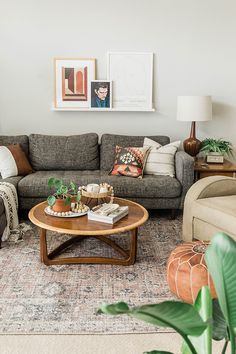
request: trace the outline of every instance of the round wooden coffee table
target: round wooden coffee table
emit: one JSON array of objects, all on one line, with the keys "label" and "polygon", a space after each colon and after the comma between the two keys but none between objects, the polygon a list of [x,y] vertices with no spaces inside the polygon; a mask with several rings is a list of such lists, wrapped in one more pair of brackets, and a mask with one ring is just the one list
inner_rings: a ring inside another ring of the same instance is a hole
[{"label": "round wooden coffee table", "polygon": [[[42,202],[31,209],[29,213],[29,218],[33,224],[37,225],[40,229],[40,250],[41,260],[44,264],[49,265],[75,264],[82,263],[128,265],[134,264],[136,259],[138,227],[144,223],[145,223],[148,218],[148,213],[146,209],[137,203],[120,198],[114,198],[114,203],[118,203],[120,205],[125,205],[129,206],[129,214],[114,224],[113,225],[96,221],[88,220],[87,215],[74,218],[62,218],[46,215],[44,211],[47,205],[47,202]],[[93,237],[105,243],[111,247],[124,258],[92,257],[78,257],[56,258],[61,252],[75,242],[80,241],[86,237]],[[63,243],[48,254],[47,245],[47,230],[68,234],[72,236],[70,239]],[[130,249],[127,251],[121,247],[108,237],[115,234],[127,232],[128,230],[130,234]]]}]

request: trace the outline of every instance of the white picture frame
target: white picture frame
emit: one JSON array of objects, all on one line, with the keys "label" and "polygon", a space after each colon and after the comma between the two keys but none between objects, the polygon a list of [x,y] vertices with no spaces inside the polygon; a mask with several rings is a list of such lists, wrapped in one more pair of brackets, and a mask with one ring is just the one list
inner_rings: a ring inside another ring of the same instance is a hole
[{"label": "white picture frame", "polygon": [[153,52],[107,52],[107,79],[113,82],[113,109],[122,110],[141,110],[153,111]]},{"label": "white picture frame", "polygon": [[[90,98],[90,109],[97,110],[111,110],[112,106],[112,81],[108,80],[91,80],[90,83],[90,90],[89,94]],[[99,94],[100,90],[102,92]]]}]

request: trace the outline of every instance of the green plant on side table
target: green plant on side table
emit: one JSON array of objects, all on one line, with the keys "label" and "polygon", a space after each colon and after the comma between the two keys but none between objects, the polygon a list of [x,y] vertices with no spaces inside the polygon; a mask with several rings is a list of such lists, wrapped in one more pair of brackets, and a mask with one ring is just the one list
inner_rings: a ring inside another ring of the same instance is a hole
[{"label": "green plant on side table", "polygon": [[[212,339],[217,340],[225,340],[221,354],[226,353],[227,346],[230,342],[231,350],[231,354],[236,354],[236,348],[235,340],[236,332],[236,242],[230,237],[223,233],[218,233],[213,238],[211,243],[208,247],[205,255],[205,259],[210,273],[213,279],[217,294],[219,300],[212,300],[209,289],[206,285],[200,290],[194,304],[192,305],[179,301],[166,301],[158,304],[146,305],[133,308],[129,308],[127,304],[123,302],[115,304],[103,304],[97,313],[115,315],[127,314],[130,316],[144,321],[160,327],[168,327],[172,328],[180,334],[184,340],[181,350],[181,354],[216,354],[212,352]],[[154,354],[174,354],[166,351],[156,350],[145,353]]]},{"label": "green plant on side table", "polygon": [[217,139],[207,138],[202,141],[201,146],[200,152],[203,152],[207,157],[207,162],[216,162],[223,163],[224,159],[224,156],[228,156],[233,155],[233,151],[232,144],[228,141],[226,141],[222,139]]},{"label": "green plant on side table", "polygon": [[56,190],[54,194],[49,196],[48,195],[47,201],[49,206],[55,211],[69,211],[71,207],[71,203],[72,201],[77,202],[79,202],[81,198],[80,192],[79,192],[78,188],[74,182],[70,182],[69,184],[64,184],[63,181],[52,177],[48,180],[48,186],[51,188],[55,188]]}]

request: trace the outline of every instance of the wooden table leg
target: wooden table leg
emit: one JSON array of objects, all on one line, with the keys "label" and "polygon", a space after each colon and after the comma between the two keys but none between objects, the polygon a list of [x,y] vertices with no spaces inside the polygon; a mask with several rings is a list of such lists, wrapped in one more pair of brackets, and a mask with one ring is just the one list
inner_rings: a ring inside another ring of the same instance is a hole
[{"label": "wooden table leg", "polygon": [[137,246],[137,242],[138,228],[136,228],[130,231],[131,236],[130,243],[130,256],[127,261],[126,265],[130,265],[134,264],[136,260]]},{"label": "wooden table leg", "polygon": [[47,255],[47,245],[46,234],[46,230],[42,228],[40,230],[40,254],[41,262],[45,263],[45,265],[48,259]]},{"label": "wooden table leg", "polygon": [[109,245],[120,254],[126,258],[124,259],[115,258],[99,257],[73,257],[59,258],[55,259],[56,256],[73,243],[84,239],[84,236],[79,236],[73,237],[62,244],[55,249],[49,254],[47,248],[46,229],[41,228],[40,233],[40,253],[41,261],[46,265],[78,264],[85,263],[94,264],[109,264],[124,265],[126,266],[134,264],[136,259],[137,245],[137,239],[138,229],[136,228],[130,231],[130,247],[129,251],[126,251],[112,241],[107,238],[103,236],[94,236],[99,240],[104,242]]}]

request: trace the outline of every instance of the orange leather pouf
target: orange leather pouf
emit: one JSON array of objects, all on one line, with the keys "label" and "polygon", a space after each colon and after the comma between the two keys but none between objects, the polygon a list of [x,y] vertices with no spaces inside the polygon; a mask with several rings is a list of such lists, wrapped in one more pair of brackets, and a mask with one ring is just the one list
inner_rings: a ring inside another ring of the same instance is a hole
[{"label": "orange leather pouf", "polygon": [[216,294],[214,286],[211,278],[208,272],[206,264],[204,258],[205,251],[210,242],[203,241],[198,241],[194,242],[190,242],[182,244],[176,247],[172,252],[168,260],[167,267],[167,279],[169,286],[170,290],[178,297],[189,304],[194,302],[201,287],[205,285],[208,285],[211,291],[212,298],[216,298]]}]

